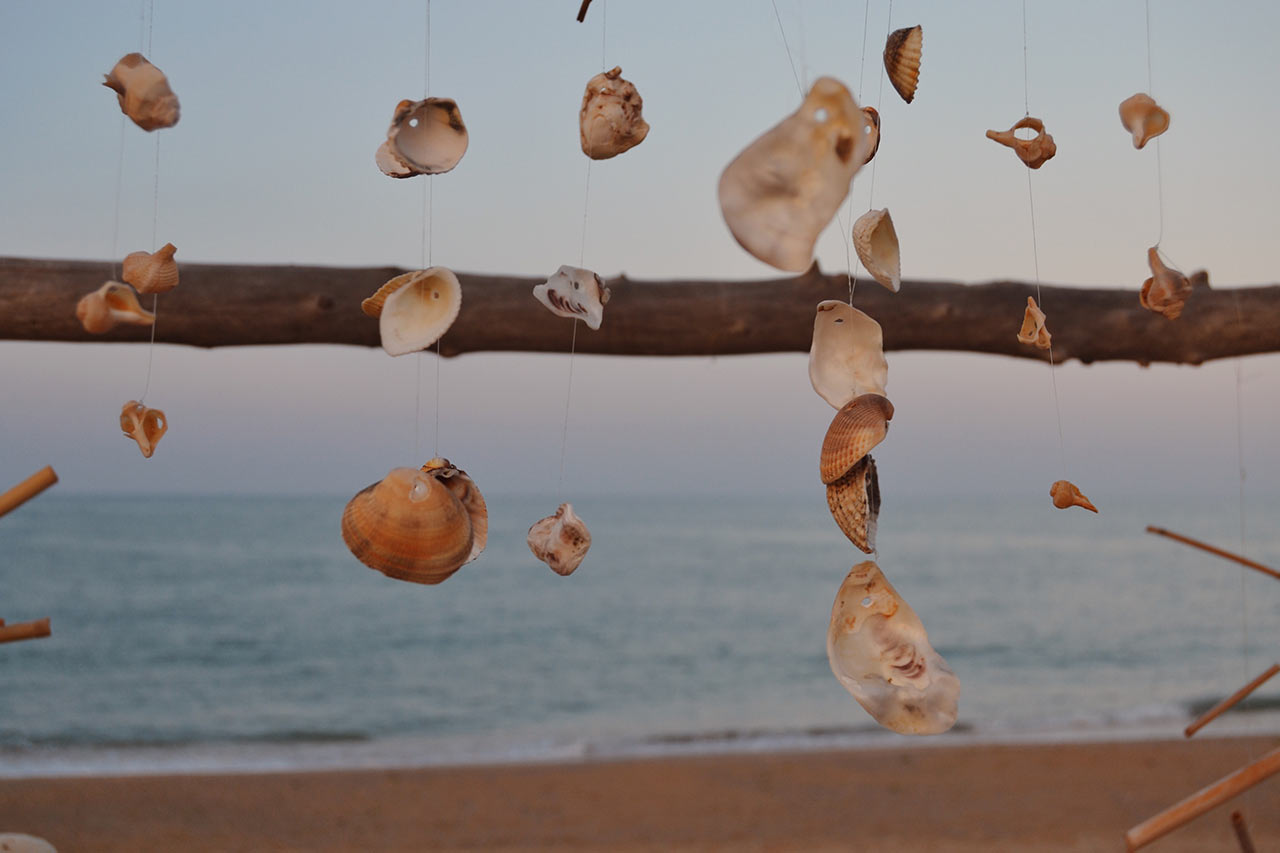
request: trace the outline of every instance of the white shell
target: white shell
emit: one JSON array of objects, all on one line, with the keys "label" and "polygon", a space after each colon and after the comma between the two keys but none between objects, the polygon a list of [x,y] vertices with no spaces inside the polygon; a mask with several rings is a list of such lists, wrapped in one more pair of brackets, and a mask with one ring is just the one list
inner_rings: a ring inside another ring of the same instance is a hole
[{"label": "white shell", "polygon": [[591,537],[586,525],[574,512],[571,503],[561,503],[554,515],[542,519],[531,526],[527,538],[527,543],[534,556],[546,563],[553,571],[563,576],[569,575],[581,564],[591,544]]},{"label": "white shell", "polygon": [[736,240],[757,259],[785,271],[802,272],[811,265],[814,245],[848,193],[850,182],[869,155],[874,141],[864,128],[867,119],[845,86],[836,79],[824,76],[816,81],[799,109],[748,146],[725,168],[719,183],[719,199],[723,217]]},{"label": "white shell", "polygon": [[135,52],[123,56],[105,77],[103,85],[116,92],[121,110],[138,126],[144,130],[150,131],[175,126],[180,117],[180,107],[178,99],[171,89],[165,75],[141,54]]},{"label": "white shell", "polygon": [[827,636],[827,654],[833,674],[862,707],[884,727],[903,734],[938,734],[951,728],[956,720],[960,683],[943,658],[930,645],[926,631],[915,612],[887,580],[875,562],[866,561],[854,567],[842,582],[835,599]]},{"label": "white shell", "polygon": [[402,101],[396,106],[386,140],[375,153],[375,161],[381,171],[392,177],[403,178],[418,174],[437,174],[450,171],[455,167],[467,150],[469,139],[467,130],[455,101],[447,98],[429,98],[419,101]]},{"label": "white shell", "polygon": [[809,362],[809,376],[815,391],[835,409],[841,409],[856,397],[867,394],[886,396],[887,364],[883,352],[883,337],[880,325],[871,317],[839,300],[824,300],[817,305]]},{"label": "white shell", "polygon": [[533,288],[533,296],[554,314],[561,317],[583,319],[590,329],[598,330],[602,322],[604,306],[610,298],[610,290],[599,276],[590,270],[563,264],[546,282]]},{"label": "white shell", "polygon": [[425,349],[441,337],[453,323],[459,313],[461,301],[461,286],[453,272],[443,267],[432,267],[426,270],[410,272],[391,279],[372,296],[361,303],[365,313],[379,318],[379,327],[382,347],[389,355],[396,356]]},{"label": "white shell", "polygon": [[899,292],[901,276],[899,242],[889,211],[885,209],[870,210],[855,221],[852,231],[853,244],[858,257],[872,278],[893,292]]},{"label": "white shell", "polygon": [[609,159],[639,144],[646,138],[650,127],[641,114],[643,102],[634,84],[621,77],[621,67],[592,76],[586,87],[580,113],[580,141],[583,153],[595,160]]},{"label": "white shell", "polygon": [[56,848],[51,844],[43,839],[22,833],[0,833],[0,853],[56,853]]}]

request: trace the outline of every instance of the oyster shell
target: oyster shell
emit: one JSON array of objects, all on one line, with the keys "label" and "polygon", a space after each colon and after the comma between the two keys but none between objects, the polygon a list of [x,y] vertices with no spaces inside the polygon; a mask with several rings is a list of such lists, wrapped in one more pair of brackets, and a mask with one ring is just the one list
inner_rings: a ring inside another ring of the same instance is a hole
[{"label": "oyster shell", "polygon": [[1080,491],[1074,484],[1066,480],[1058,480],[1051,485],[1050,494],[1054,506],[1061,509],[1078,506],[1093,512],[1098,513],[1097,508]]},{"label": "oyster shell", "polygon": [[[985,132],[988,138],[1014,150],[1017,155],[1029,168],[1037,169],[1056,154],[1056,146],[1051,135],[1045,132],[1044,125],[1040,119],[1028,116],[1016,122],[1008,131],[999,132],[992,130]],[[1022,139],[1016,136],[1016,131],[1027,127],[1038,133],[1033,139]]]},{"label": "oyster shell", "polygon": [[1142,149],[1149,140],[1164,133],[1170,125],[1170,114],[1163,109],[1146,93],[1136,93],[1119,104],[1119,115],[1123,125],[1132,134],[1134,149]]},{"label": "oyster shell", "polygon": [[814,245],[848,193],[850,182],[872,149],[872,141],[865,131],[866,117],[844,85],[829,76],[817,79],[799,109],[749,145],[725,169],[719,181],[718,194],[723,218],[738,243],[756,258],[783,271],[802,272],[811,265]]},{"label": "oyster shell", "polygon": [[1158,247],[1151,247],[1148,251],[1148,263],[1153,276],[1145,280],[1139,295],[1142,306],[1171,320],[1177,319],[1181,314],[1184,306],[1192,291],[1192,286],[1186,276],[1176,269],[1165,266],[1159,256]]},{"label": "oyster shell", "polygon": [[104,333],[120,323],[139,325],[151,325],[155,318],[154,314],[142,308],[133,289],[124,283],[108,281],[97,290],[82,297],[77,303],[76,315],[85,330],[93,334]]},{"label": "oyster shell", "polygon": [[1032,344],[1041,349],[1049,349],[1051,345],[1051,335],[1046,326],[1046,316],[1036,303],[1034,297],[1028,296],[1022,325],[1017,337],[1018,341],[1027,344]]},{"label": "oyster shell", "polygon": [[180,118],[180,107],[178,99],[171,89],[165,75],[141,54],[135,52],[123,56],[106,76],[103,85],[116,92],[121,109],[136,125],[146,131],[150,131],[174,126]]},{"label": "oyster shell", "polygon": [[600,276],[590,270],[563,264],[546,282],[533,288],[533,296],[554,314],[561,317],[583,319],[590,329],[598,330],[602,321],[604,306],[609,300],[611,292]]},{"label": "oyster shell", "polygon": [[816,392],[837,411],[861,394],[876,394],[884,396],[887,379],[887,364],[883,352],[883,337],[880,325],[868,315],[840,300],[824,300],[817,305],[809,362],[809,377]]},{"label": "oyster shell", "polygon": [[641,115],[643,102],[635,86],[621,76],[621,67],[615,67],[609,71],[597,74],[590,79],[585,90],[580,113],[580,142],[583,153],[594,160],[609,159],[641,143],[647,136],[649,125]]},{"label": "oyster shell", "polygon": [[899,292],[901,277],[899,243],[889,211],[885,209],[870,210],[855,221],[852,231],[853,244],[858,257],[869,274],[878,282],[893,292]]},{"label": "oyster shell", "polygon": [[134,286],[139,293],[163,293],[174,289],[179,283],[178,265],[174,259],[176,249],[171,243],[167,243],[154,253],[140,251],[131,253],[124,259],[122,267],[122,277],[124,281]]},{"label": "oyster shell", "polygon": [[151,458],[157,444],[167,431],[168,427],[167,419],[163,411],[147,407],[137,400],[130,400],[123,405],[120,416],[120,427],[125,437],[135,440],[144,457]]},{"label": "oyster shell", "polygon": [[436,174],[448,172],[455,167],[467,150],[469,137],[456,102],[452,99],[432,97],[419,101],[403,100],[397,104],[386,140],[375,153],[375,161],[380,170],[391,177],[404,178],[419,174]]},{"label": "oyster shell", "polygon": [[900,96],[908,103],[912,102],[918,84],[919,70],[922,53],[922,26],[918,26],[896,30],[888,36],[883,56],[885,68],[892,84]]},{"label": "oyster shell", "polygon": [[894,408],[888,398],[875,394],[864,394],[854,399],[835,415],[824,438],[820,456],[820,476],[824,484],[830,484],[842,478],[859,461],[885,438],[888,428],[888,421],[893,418]]},{"label": "oyster shell", "polygon": [[875,551],[875,538],[881,501],[874,458],[868,453],[850,468],[846,474],[828,485],[826,493],[829,510],[837,525],[851,542],[866,554]]},{"label": "oyster shell", "polygon": [[853,567],[837,590],[827,635],[827,654],[832,671],[841,684],[880,725],[903,734],[938,734],[951,728],[956,720],[960,683],[943,658],[935,651],[917,614],[892,586],[874,561],[865,561]]},{"label": "oyster shell", "polygon": [[586,525],[574,512],[571,503],[561,503],[554,515],[541,519],[533,524],[528,532],[527,543],[534,556],[545,563],[559,575],[568,576],[581,564],[591,544],[591,537]]},{"label": "oyster shell", "polygon": [[394,277],[361,303],[362,312],[379,319],[379,328],[382,347],[389,355],[398,356],[427,348],[442,336],[452,324],[459,313],[461,301],[461,285],[453,272],[444,267],[431,267],[426,270],[410,272]]}]

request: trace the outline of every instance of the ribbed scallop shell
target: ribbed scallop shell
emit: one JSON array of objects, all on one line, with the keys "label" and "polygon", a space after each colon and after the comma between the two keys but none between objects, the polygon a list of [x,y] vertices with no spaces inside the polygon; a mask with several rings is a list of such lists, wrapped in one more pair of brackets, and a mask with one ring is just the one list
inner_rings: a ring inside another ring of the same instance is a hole
[{"label": "ribbed scallop shell", "polygon": [[842,478],[827,485],[827,500],[829,509],[836,523],[854,545],[867,554],[875,551],[875,538],[880,506],[880,496],[874,459],[868,454],[858,461]]},{"label": "ribbed scallop shell", "polygon": [[417,102],[404,100],[397,104],[387,135],[387,140],[375,153],[375,161],[380,170],[392,177],[403,178],[418,174],[438,174],[448,172],[455,167],[467,150],[469,137],[456,102],[446,98],[428,98]]},{"label": "ribbed scallop shell", "polygon": [[610,71],[597,74],[590,79],[585,90],[580,113],[580,140],[582,152],[594,160],[609,159],[641,143],[647,136],[649,126],[642,116],[643,102],[634,84],[621,77],[621,67],[615,67]]},{"label": "ribbed scallop shell", "polygon": [[908,103],[912,102],[917,87],[922,53],[922,26],[918,26],[896,30],[889,35],[883,54],[885,68],[892,84],[900,96]]},{"label": "ribbed scallop shell", "polygon": [[1119,107],[1119,115],[1123,125],[1132,135],[1134,147],[1141,150],[1149,140],[1164,133],[1170,125],[1170,114],[1163,109],[1146,93],[1137,93],[1123,101]]},{"label": "ribbed scallop shell", "polygon": [[387,354],[397,356],[427,348],[446,332],[458,315],[461,302],[461,286],[453,272],[443,267],[432,267],[426,270],[410,272],[392,278],[361,304],[362,311],[370,316],[379,318],[381,343]]},{"label": "ribbed scallop shell", "polygon": [[[1028,116],[1019,120],[1007,131],[987,130],[986,137],[1012,149],[1015,153],[1029,168],[1038,169],[1056,154],[1056,144],[1051,135],[1046,132],[1043,122],[1037,118]],[[1016,136],[1016,131],[1025,128],[1036,131],[1037,135],[1031,139],[1022,139]]]},{"label": "ribbed scallop shell", "polygon": [[93,334],[104,333],[120,323],[139,325],[152,325],[156,316],[142,308],[133,289],[124,283],[108,281],[97,290],[81,298],[77,303],[76,314],[84,329]]},{"label": "ribbed scallop shell", "polygon": [[574,513],[571,503],[561,503],[554,515],[541,519],[533,524],[528,532],[527,543],[534,556],[545,563],[560,576],[568,576],[581,564],[591,544],[591,536],[584,521]]},{"label": "ribbed scallop shell", "polygon": [[1192,292],[1192,286],[1187,277],[1177,270],[1166,266],[1160,258],[1156,246],[1148,249],[1148,263],[1153,275],[1144,282],[1140,292],[1140,305],[1171,320],[1177,319],[1181,314],[1185,304]]},{"label": "ribbed scallop shell", "polygon": [[1036,303],[1034,297],[1028,296],[1022,325],[1016,339],[1022,343],[1031,344],[1041,349],[1049,349],[1051,345],[1051,335],[1046,326],[1046,316]]},{"label": "ribbed scallop shell", "polygon": [[180,105],[164,74],[139,53],[131,53],[121,58],[106,76],[103,85],[116,92],[121,109],[136,125],[146,131],[150,131],[173,126],[178,122],[180,115]]},{"label": "ribbed scallop shell", "polygon": [[816,308],[814,327],[809,360],[809,376],[814,390],[835,409],[841,409],[856,397],[868,393],[884,396],[887,379],[887,364],[883,352],[883,335],[880,325],[871,317],[841,300],[823,300]]},{"label": "ribbed scallop shell", "polygon": [[167,431],[168,427],[167,419],[163,411],[146,407],[140,401],[130,400],[123,405],[120,416],[120,427],[125,436],[135,440],[145,459],[151,457],[158,443]]},{"label": "ribbed scallop shell", "polygon": [[147,294],[168,292],[179,284],[179,269],[174,257],[176,250],[173,244],[167,243],[154,253],[140,251],[131,253],[124,259],[122,267],[122,277],[124,281],[134,286],[138,292]]},{"label": "ribbed scallop shell", "polygon": [[886,397],[874,394],[864,394],[854,399],[835,415],[824,438],[820,458],[820,473],[823,484],[830,484],[842,478],[859,461],[884,439],[887,433],[888,421],[893,417],[894,407]]},{"label": "ribbed scallop shell", "polygon": [[858,257],[872,278],[893,292],[899,292],[901,278],[900,255],[898,238],[889,212],[887,208],[870,210],[855,221],[852,231],[853,244]]},{"label": "ribbed scallop shell", "polygon": [[1096,508],[1080,491],[1074,484],[1066,480],[1058,480],[1051,485],[1050,493],[1054,506],[1061,509],[1078,506],[1093,512],[1099,512]]}]

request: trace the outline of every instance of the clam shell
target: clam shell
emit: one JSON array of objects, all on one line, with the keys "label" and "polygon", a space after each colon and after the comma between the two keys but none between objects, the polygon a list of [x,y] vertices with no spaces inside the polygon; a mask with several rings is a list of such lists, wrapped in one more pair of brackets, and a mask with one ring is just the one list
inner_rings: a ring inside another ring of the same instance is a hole
[{"label": "clam shell", "polygon": [[458,315],[462,297],[460,284],[453,272],[443,267],[432,267],[426,270],[410,272],[394,277],[383,285],[371,296],[362,301],[361,307],[364,314],[378,318],[382,348],[390,355],[397,356],[421,350],[430,346],[446,332]]},{"label": "clam shell", "polygon": [[402,100],[396,107],[387,135],[387,140],[376,152],[375,161],[380,170],[392,177],[403,178],[418,174],[438,174],[448,172],[455,167],[467,150],[469,137],[456,102],[450,98],[432,98],[416,101]]},{"label": "clam shell", "polygon": [[76,314],[84,329],[93,334],[104,333],[120,323],[139,325],[152,325],[156,316],[142,308],[133,289],[124,283],[108,281],[97,290],[81,298],[77,303]]},{"label": "clam shell", "polygon": [[827,500],[829,509],[836,523],[854,545],[867,554],[875,551],[875,540],[880,502],[877,473],[873,457],[868,454],[862,457],[843,477],[827,485]]},{"label": "clam shell", "polygon": [[840,300],[824,300],[817,305],[809,362],[809,376],[815,391],[835,409],[841,409],[856,397],[866,393],[886,396],[887,364],[883,352],[883,337],[880,325],[868,315]]},{"label": "clam shell", "polygon": [[124,260],[122,266],[122,277],[124,281],[134,286],[138,292],[147,294],[168,292],[179,284],[179,269],[174,257],[176,250],[172,243],[167,243],[154,253],[140,251],[129,254]]},{"label": "clam shell", "polygon": [[885,209],[870,210],[855,221],[852,231],[853,244],[858,257],[869,274],[878,282],[893,292],[899,292],[901,277],[899,243],[889,211]]},{"label": "clam shell", "polygon": [[[1044,125],[1040,119],[1028,116],[1016,122],[1008,131],[987,130],[986,134],[988,138],[1014,150],[1017,155],[1029,168],[1038,169],[1056,154],[1056,146],[1051,135],[1045,132]],[[1027,128],[1037,131],[1037,136],[1031,139],[1021,139],[1016,136],[1016,130]]]},{"label": "clam shell", "polygon": [[123,405],[120,416],[120,426],[125,437],[134,439],[145,458],[151,458],[157,444],[167,431],[168,427],[167,419],[163,411],[146,407],[140,401],[130,400]]},{"label": "clam shell", "polygon": [[428,461],[420,470],[437,478],[450,490],[466,510],[471,522],[473,541],[472,548],[466,562],[474,561],[483,551],[487,544],[488,519],[487,506],[476,484],[465,472],[451,465],[447,459],[437,457]]},{"label": "clam shell", "polygon": [[1051,345],[1051,335],[1046,326],[1046,316],[1036,303],[1034,297],[1028,296],[1022,325],[1016,339],[1022,343],[1031,344],[1041,349],[1049,349]]},{"label": "clam shell", "polygon": [[1093,512],[1098,513],[1097,508],[1080,491],[1074,484],[1066,480],[1058,480],[1051,485],[1050,494],[1054,506],[1061,509],[1078,506]]},{"label": "clam shell", "polygon": [[898,733],[920,735],[941,733],[953,727],[957,715],[960,683],[943,658],[932,647],[920,618],[889,582],[875,562],[866,561],[853,567],[838,589],[833,605],[826,642],[829,664],[838,681],[879,724]]},{"label": "clam shell", "polygon": [[139,53],[130,53],[121,58],[106,76],[103,85],[116,92],[121,109],[136,125],[146,131],[170,127],[179,122],[180,108],[177,97],[172,91],[165,75]]},{"label": "clam shell", "polygon": [[799,109],[749,145],[724,169],[719,182],[718,193],[722,214],[736,241],[756,258],[783,271],[802,272],[811,265],[814,245],[848,193],[850,182],[866,159],[873,142],[863,129],[867,119],[845,86],[833,77],[823,77],[816,80]]},{"label": "clam shell", "polygon": [[864,130],[871,143],[870,151],[863,162],[864,165],[872,160],[877,152],[880,141],[880,132],[881,122],[879,112],[873,107],[868,106],[861,108],[865,118]]},{"label": "clam shell", "polygon": [[918,26],[896,30],[888,36],[883,56],[885,68],[893,87],[906,103],[911,103],[917,88],[922,51],[922,26]]},{"label": "clam shell", "polygon": [[609,71],[597,74],[590,79],[585,90],[580,113],[580,142],[583,153],[594,160],[609,159],[641,143],[647,136],[649,126],[642,116],[643,101],[633,84],[621,77],[621,67],[615,67]]},{"label": "clam shell", "polygon": [[533,296],[554,314],[561,317],[583,319],[590,329],[598,330],[602,322],[604,306],[612,294],[599,275],[589,270],[563,264],[546,282],[533,288]]},{"label": "clam shell", "polygon": [[840,410],[834,417],[824,438],[820,456],[820,473],[823,484],[830,484],[844,477],[852,467],[884,439],[887,433],[888,421],[893,418],[894,408],[888,398],[875,394],[865,394],[856,398]]},{"label": "clam shell", "polygon": [[1177,319],[1181,314],[1185,304],[1192,292],[1192,286],[1186,276],[1174,268],[1168,267],[1160,259],[1157,247],[1153,247],[1148,250],[1148,263],[1153,276],[1145,280],[1139,295],[1142,306],[1171,320]]},{"label": "clam shell", "polygon": [[535,522],[528,531],[527,544],[535,557],[545,563],[559,575],[566,576],[572,573],[581,563],[591,545],[591,537],[586,525],[574,512],[571,503],[560,504],[555,514]]},{"label": "clam shell", "polygon": [[1135,149],[1142,149],[1149,140],[1164,133],[1170,125],[1170,114],[1163,109],[1146,93],[1136,93],[1119,104],[1119,115],[1124,127],[1131,133]]}]

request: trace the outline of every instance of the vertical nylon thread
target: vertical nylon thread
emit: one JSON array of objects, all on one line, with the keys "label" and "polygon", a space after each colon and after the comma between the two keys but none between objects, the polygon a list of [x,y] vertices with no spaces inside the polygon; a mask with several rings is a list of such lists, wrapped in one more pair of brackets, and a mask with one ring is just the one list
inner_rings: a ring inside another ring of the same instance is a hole
[{"label": "vertical nylon thread", "polygon": [[[1156,156],[1159,229],[1155,246],[1159,248],[1163,238],[1164,226],[1164,206],[1162,164],[1160,138],[1158,135],[1154,140]],[[1150,0],[1146,0],[1145,9],[1147,68],[1148,83],[1147,94],[1154,99],[1154,92],[1152,66],[1151,33]]]},{"label": "vertical nylon thread", "polygon": [[771,0],[772,5],[779,28],[787,58],[798,90],[803,99],[804,93],[804,89],[796,69],[795,62],[793,57],[786,37],[785,28],[778,10],[776,0]]},{"label": "vertical nylon thread", "polygon": [[573,326],[566,392],[566,399],[562,430],[562,440],[558,483],[557,488],[557,504],[563,503],[563,489],[567,448],[567,441],[574,368],[574,359],[576,352],[576,338],[579,321],[575,316],[573,320]]}]

